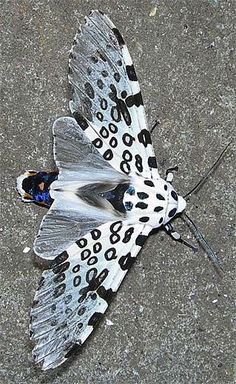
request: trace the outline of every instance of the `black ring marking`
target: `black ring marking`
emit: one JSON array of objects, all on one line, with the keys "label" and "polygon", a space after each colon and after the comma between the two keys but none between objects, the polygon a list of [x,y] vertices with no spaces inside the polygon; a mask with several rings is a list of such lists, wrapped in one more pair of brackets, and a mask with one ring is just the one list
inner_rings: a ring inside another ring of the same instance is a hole
[{"label": "black ring marking", "polygon": [[87,259],[91,254],[91,250],[90,249],[86,249],[82,251],[81,254],[81,259],[82,261]]},{"label": "black ring marking", "polygon": [[101,231],[99,229],[95,229],[91,231],[91,233],[92,239],[97,240],[101,237]]}]

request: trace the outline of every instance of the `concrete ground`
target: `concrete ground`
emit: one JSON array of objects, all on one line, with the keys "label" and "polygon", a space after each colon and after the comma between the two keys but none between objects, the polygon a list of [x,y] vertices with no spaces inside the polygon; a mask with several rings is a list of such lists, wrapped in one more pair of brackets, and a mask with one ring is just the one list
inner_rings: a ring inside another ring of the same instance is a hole
[{"label": "concrete ground", "polygon": [[[137,70],[150,124],[159,119],[160,123],[153,134],[153,142],[162,175],[168,167],[178,164],[180,169],[173,182],[180,194],[188,191],[212,164],[233,135],[234,125],[235,102],[233,73],[235,69],[233,24],[235,5],[233,1],[208,0],[151,1],[125,0],[73,0],[45,1],[33,0],[11,1],[3,0],[1,6],[4,22],[1,28],[2,48],[1,71],[2,75],[1,146],[1,191],[2,205],[1,231],[2,237],[1,268],[1,331],[0,384],[37,384],[134,384],[138,383],[185,384],[234,384],[233,302],[235,293],[233,283],[235,261],[233,251],[234,226],[233,181],[236,172],[233,157],[234,143],[229,149],[223,161],[198,194],[192,197],[187,210],[224,263],[224,277],[220,278],[203,251],[194,254],[185,247],[173,243],[163,232],[150,237],[124,282],[103,321],[83,348],[82,352],[65,366],[52,372],[43,373],[31,363],[31,348],[28,337],[29,310],[41,272],[33,261],[32,244],[44,212],[40,207],[25,205],[19,201],[15,188],[16,177],[25,169],[48,169],[53,165],[51,125],[57,117],[69,114],[68,107],[67,69],[68,55],[76,29],[90,10],[98,8],[106,12],[121,30],[127,42]],[[179,219],[176,224],[186,238],[193,235]],[[22,252],[26,247],[30,247],[30,253]],[[107,325],[107,318],[114,325]]]}]

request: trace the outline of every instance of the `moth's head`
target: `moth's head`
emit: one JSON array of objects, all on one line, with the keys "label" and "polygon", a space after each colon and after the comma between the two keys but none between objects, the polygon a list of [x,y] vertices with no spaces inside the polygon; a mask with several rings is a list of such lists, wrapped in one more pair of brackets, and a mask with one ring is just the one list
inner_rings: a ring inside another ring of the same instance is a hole
[{"label": "moth's head", "polygon": [[186,207],[186,203],[185,199],[181,196],[177,194],[173,187],[170,183],[166,183],[168,184],[168,192],[167,190],[168,196],[168,202],[164,220],[165,223],[169,222],[172,218],[178,214],[179,214],[184,211],[185,207]]},{"label": "moth's head", "polygon": [[34,181],[35,177],[37,174],[37,172],[33,170],[29,170],[24,173],[17,178],[17,190],[23,202],[34,202],[33,192],[34,186]]}]

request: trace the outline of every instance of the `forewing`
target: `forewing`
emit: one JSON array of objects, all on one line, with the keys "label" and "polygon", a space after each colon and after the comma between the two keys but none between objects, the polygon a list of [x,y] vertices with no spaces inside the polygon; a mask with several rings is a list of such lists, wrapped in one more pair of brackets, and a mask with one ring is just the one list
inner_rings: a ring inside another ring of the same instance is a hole
[{"label": "forewing", "polygon": [[159,178],[156,161],[146,120],[142,97],[133,64],[129,52],[119,31],[109,19],[99,11],[93,11],[86,20],[86,24],[82,28],[81,32],[76,35],[70,56],[69,69],[69,79],[72,89],[72,99],[70,106],[72,112],[79,125],[84,131],[93,144],[107,161],[116,169],[126,174],[138,173],[146,177]]},{"label": "forewing", "polygon": [[104,224],[80,239],[56,258],[51,265],[50,269],[43,272],[42,278],[36,293],[31,315],[31,336],[35,344],[33,354],[35,362],[40,364],[43,370],[56,367],[64,362],[69,356],[74,347],[82,345],[93,330],[96,322],[100,319],[107,308],[109,299],[118,289],[123,279],[145,241],[151,228],[142,224],[130,225],[121,221],[117,221]]}]

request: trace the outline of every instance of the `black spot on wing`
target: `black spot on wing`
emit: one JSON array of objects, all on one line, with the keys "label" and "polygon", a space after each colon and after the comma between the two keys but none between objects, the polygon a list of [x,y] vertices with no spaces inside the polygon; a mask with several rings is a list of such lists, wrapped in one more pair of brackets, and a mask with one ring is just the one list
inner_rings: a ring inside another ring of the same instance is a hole
[{"label": "black spot on wing", "polygon": [[115,133],[114,134],[118,132],[118,130],[117,126],[112,123],[109,123],[108,127],[111,133]]},{"label": "black spot on wing", "polygon": [[153,168],[157,168],[157,162],[155,157],[153,156],[152,158],[151,155],[148,159],[148,163],[149,167]]},{"label": "black spot on wing", "polygon": [[135,165],[138,171],[141,173],[143,172],[143,168],[142,159],[140,155],[138,154],[136,155],[135,156]]},{"label": "black spot on wing", "polygon": [[129,150],[125,150],[122,155],[123,159],[128,162],[132,160],[133,156],[131,152]]},{"label": "black spot on wing", "polygon": [[141,222],[145,223],[149,221],[149,217],[147,216],[143,216],[145,217],[142,217],[138,220]]},{"label": "black spot on wing", "polygon": [[111,149],[107,149],[104,153],[103,155],[104,159],[108,161],[112,160],[113,156],[113,153]]},{"label": "black spot on wing", "polygon": [[143,192],[138,192],[137,194],[138,198],[142,200],[148,198],[149,196],[147,193]]},{"label": "black spot on wing", "polygon": [[105,289],[104,286],[100,286],[97,291],[97,294],[106,301],[107,301],[107,302],[111,300],[115,294],[110,287],[110,289]]},{"label": "black spot on wing", "polygon": [[139,107],[141,105],[143,105],[143,101],[142,96],[140,91],[139,93],[136,93],[138,94],[128,96],[125,101],[127,106],[130,107],[134,106]]},{"label": "black spot on wing", "polygon": [[156,198],[159,200],[165,200],[165,198],[160,194],[156,194]]},{"label": "black spot on wing", "polygon": [[101,231],[99,229],[95,229],[91,231],[91,233],[92,239],[96,240],[100,238],[101,236]]},{"label": "black spot on wing", "polygon": [[65,280],[66,275],[64,274],[66,273],[61,273],[57,275],[56,275],[54,279],[53,280],[55,284],[60,283]]},{"label": "black spot on wing", "polygon": [[141,246],[139,247],[143,246],[148,236],[146,236],[141,234],[137,237],[136,241],[136,245]]},{"label": "black spot on wing", "polygon": [[145,179],[144,184],[151,187],[154,187],[154,183],[150,180],[146,180]]},{"label": "black spot on wing", "polygon": [[119,45],[121,47],[123,47],[125,44],[124,40],[121,34],[117,28],[113,28],[112,30],[116,37]]},{"label": "black spot on wing", "polygon": [[108,269],[105,268],[97,277],[96,280],[96,285],[97,283],[96,290],[98,286],[105,280],[108,275],[109,272]]},{"label": "black spot on wing", "polygon": [[84,248],[87,244],[87,239],[86,238],[82,238],[78,240],[77,239],[76,243],[80,248]]},{"label": "black spot on wing", "polygon": [[118,83],[120,81],[120,77],[121,78],[119,73],[117,72],[115,73],[114,74],[114,78]]},{"label": "black spot on wing", "polygon": [[100,79],[98,79],[97,82],[98,87],[101,89],[103,89],[104,85],[103,81]]},{"label": "black spot on wing", "polygon": [[110,236],[110,240],[111,244],[114,244],[120,241],[120,236],[116,233],[112,233]]},{"label": "black spot on wing", "polygon": [[112,84],[110,85],[111,93],[110,91],[108,95],[111,100],[117,103],[117,92],[116,88],[114,84]]},{"label": "black spot on wing", "polygon": [[53,268],[52,270],[54,274],[58,274],[64,272],[69,269],[70,264],[69,262],[65,262],[63,263],[58,265]]},{"label": "black spot on wing", "polygon": [[122,99],[117,99],[117,104],[118,108],[122,115],[125,122],[128,126],[130,126],[132,121],[131,122],[131,117],[128,109],[125,103]]},{"label": "black spot on wing", "polygon": [[78,287],[80,285],[81,281],[81,276],[78,275],[77,277],[76,275],[73,281],[73,285],[76,287]]},{"label": "black spot on wing", "polygon": [[76,265],[72,268],[72,272],[75,273],[77,273],[80,269],[80,265],[78,264]]},{"label": "black spot on wing", "polygon": [[103,146],[103,142],[100,138],[96,138],[96,139],[92,141],[92,144],[97,148],[101,148]]},{"label": "black spot on wing", "polygon": [[131,237],[134,232],[134,228],[132,227],[131,227],[127,229],[124,235],[124,237],[122,241],[124,243],[128,243],[130,241]]},{"label": "black spot on wing", "polygon": [[53,293],[54,298],[56,298],[60,296],[64,293],[66,288],[66,284],[65,283],[61,283],[63,284],[58,285],[55,289]]},{"label": "black spot on wing", "polygon": [[106,78],[108,76],[108,72],[105,70],[104,70],[101,72],[102,76]]},{"label": "black spot on wing", "polygon": [[122,137],[123,143],[127,146],[129,147],[132,146],[133,142],[134,142],[135,138],[130,135],[131,134],[125,133]]},{"label": "black spot on wing", "polygon": [[110,227],[111,234],[112,233],[116,233],[120,231],[122,227],[122,221],[118,221],[113,223],[112,223]]},{"label": "black spot on wing", "polygon": [[81,259],[82,261],[87,259],[91,254],[91,250],[90,249],[86,249],[82,251],[81,254]]},{"label": "black spot on wing", "polygon": [[174,200],[178,201],[178,197],[177,193],[173,190],[171,192],[171,196],[172,196]]},{"label": "black spot on wing", "polygon": [[131,168],[128,162],[126,161],[122,161],[120,164],[120,168],[123,173],[128,174],[130,173]]},{"label": "black spot on wing", "polygon": [[91,317],[88,322],[88,325],[94,326],[102,317],[103,314],[99,312],[95,312]]},{"label": "black spot on wing", "polygon": [[86,94],[92,99],[94,99],[95,93],[94,95],[94,91],[92,85],[90,83],[86,82],[85,85],[84,84]]},{"label": "black spot on wing", "polygon": [[141,209],[146,209],[148,206],[148,204],[142,202],[138,202],[135,207]]},{"label": "black spot on wing", "polygon": [[100,131],[101,136],[104,138],[108,138],[109,136],[109,131],[103,126]]},{"label": "black spot on wing", "polygon": [[168,213],[168,217],[172,217],[176,214],[177,210],[178,209],[174,208]]},{"label": "black spot on wing", "polygon": [[101,98],[100,105],[103,110],[106,110],[108,105],[107,100],[103,98],[102,100]]},{"label": "black spot on wing", "polygon": [[118,106],[112,106],[111,111],[111,115],[112,119],[116,122],[120,122],[121,120],[121,115],[120,110],[116,107]]},{"label": "black spot on wing", "polygon": [[91,266],[97,263],[98,262],[98,258],[95,256],[93,256],[89,258],[87,262],[88,265]]},{"label": "black spot on wing", "polygon": [[81,307],[80,307],[77,313],[80,317],[81,316],[85,313],[86,309],[86,308],[87,307],[83,306]]},{"label": "black spot on wing", "polygon": [[145,148],[149,144],[151,144],[151,139],[150,132],[148,130],[144,129],[142,129],[138,135],[139,142],[143,144]]},{"label": "black spot on wing", "polygon": [[109,144],[112,148],[116,148],[118,144],[118,140],[114,137],[113,136],[109,142]]},{"label": "black spot on wing", "polygon": [[113,260],[111,259],[115,259],[117,258],[116,249],[114,247],[110,247],[112,248],[107,249],[104,254],[105,259],[108,261]]},{"label": "black spot on wing", "polygon": [[97,115],[98,120],[103,121],[103,114],[101,112],[97,112],[96,117]]},{"label": "black spot on wing", "polygon": [[131,256],[131,255],[130,251],[127,255],[121,257],[119,261],[119,264],[122,270],[127,270],[131,267],[135,260],[135,258]]},{"label": "black spot on wing", "polygon": [[120,121],[121,114],[126,124],[129,126],[131,125],[131,117],[129,111],[125,102],[117,97],[117,90],[114,84],[111,84],[110,86],[111,92],[109,92],[109,98],[116,103],[116,106],[113,106],[111,109],[111,114],[112,118],[116,121]]},{"label": "black spot on wing", "polygon": [[154,211],[157,212],[159,212],[163,210],[163,207],[159,206],[155,207]]},{"label": "black spot on wing", "polygon": [[91,58],[92,62],[96,64],[98,62],[98,58],[96,56],[92,56]]},{"label": "black spot on wing", "polygon": [[137,81],[137,76],[133,65],[127,65],[126,68],[126,70],[129,80],[133,81]]},{"label": "black spot on wing", "polygon": [[78,112],[74,112],[73,115],[75,119],[79,125],[83,130],[87,129],[89,125],[88,124],[86,120],[83,116],[83,115]]},{"label": "black spot on wing", "polygon": [[100,242],[96,242],[93,246],[93,252],[95,253],[99,253],[100,252],[102,248],[102,244]]},{"label": "black spot on wing", "polygon": [[67,260],[69,256],[67,252],[68,251],[64,251],[60,254],[51,262],[50,267],[51,268],[53,268],[57,266],[57,265],[62,263]]}]

